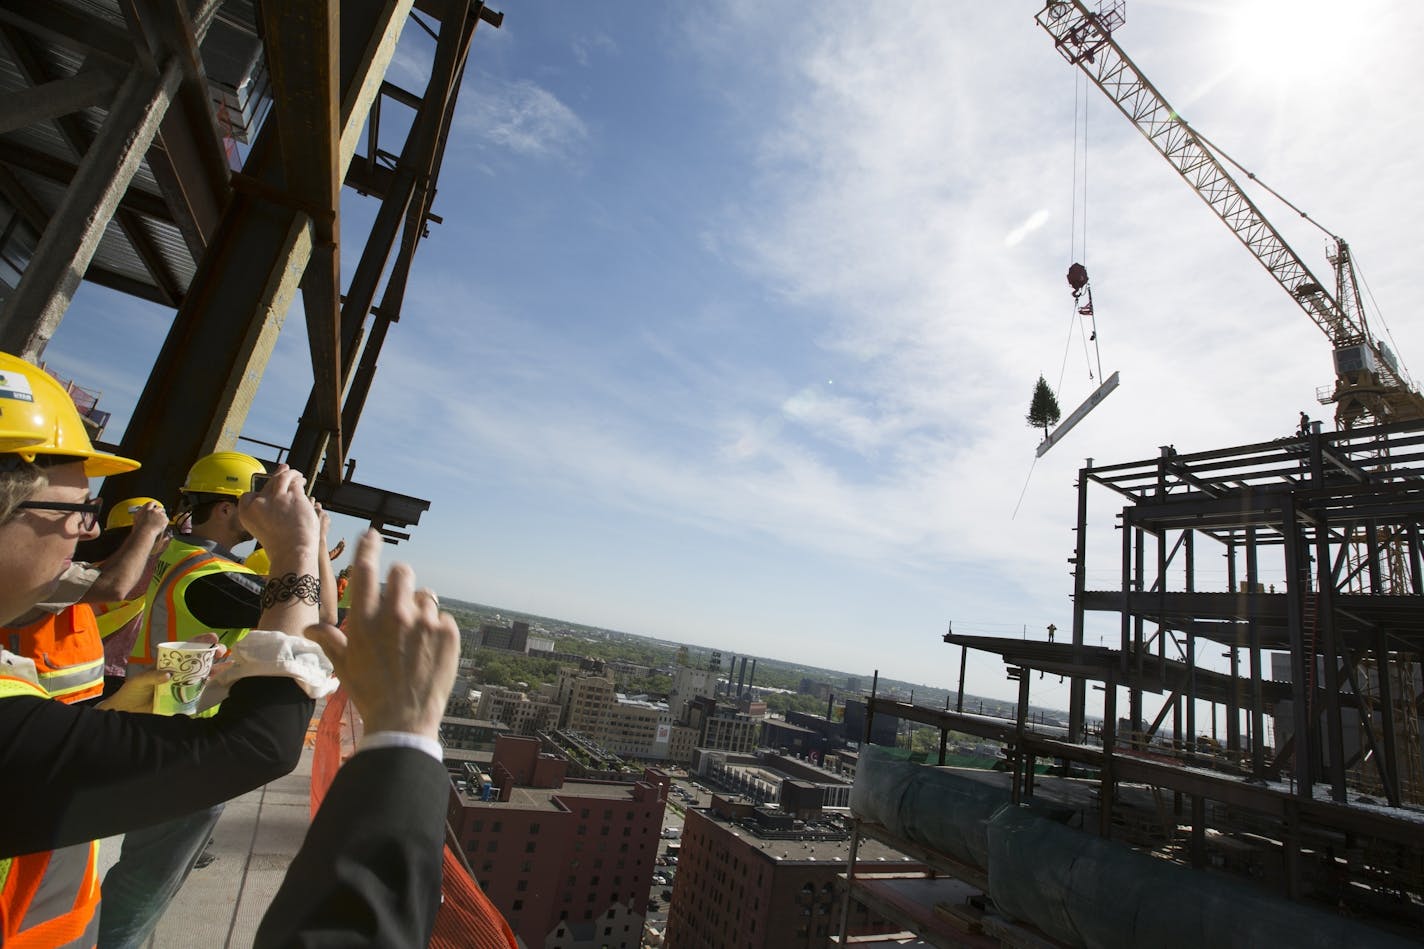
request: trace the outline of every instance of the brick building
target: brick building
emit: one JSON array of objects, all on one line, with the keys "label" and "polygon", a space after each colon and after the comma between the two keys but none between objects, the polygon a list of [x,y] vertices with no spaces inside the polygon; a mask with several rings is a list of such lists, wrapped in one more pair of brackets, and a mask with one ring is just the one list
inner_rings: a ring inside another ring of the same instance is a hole
[{"label": "brick building", "polygon": [[[846,871],[850,834],[838,817],[798,821],[792,814],[755,806],[749,801],[715,795],[711,807],[687,811],[681,841],[677,877],[669,910],[666,945],[681,949],[823,949],[840,931],[844,886],[836,877]],[[851,901],[850,935],[899,933],[901,927],[871,914],[865,907]],[[857,860],[882,860],[896,870],[919,869],[907,856],[877,843],[862,840]]]},{"label": "brick building", "polygon": [[549,949],[637,949],[641,944],[644,917],[670,779],[662,772],[647,768],[638,783],[611,783],[565,780],[566,762],[557,756],[542,754],[537,740],[503,737],[497,741],[490,771],[495,790],[494,800],[481,801],[478,794],[453,787],[448,816],[478,882],[527,946]]}]

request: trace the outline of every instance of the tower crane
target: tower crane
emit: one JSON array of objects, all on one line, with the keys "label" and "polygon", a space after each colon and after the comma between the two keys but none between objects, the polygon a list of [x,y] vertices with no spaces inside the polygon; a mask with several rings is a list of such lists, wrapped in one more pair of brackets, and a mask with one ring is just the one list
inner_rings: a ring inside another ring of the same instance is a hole
[{"label": "tower crane", "polygon": [[1342,427],[1424,418],[1424,401],[1393,352],[1370,332],[1348,243],[1331,233],[1332,251],[1326,256],[1334,271],[1333,290],[1320,281],[1242,189],[1221,161],[1223,157],[1254,181],[1255,176],[1241,168],[1181,118],[1112,38],[1113,31],[1124,23],[1124,0],[1108,0],[1094,13],[1080,0],[1049,0],[1035,20],[1053,38],[1060,55],[1083,72],[1143,134],[1327,336],[1334,347],[1336,384],[1317,393],[1321,404],[1335,403],[1337,424]]}]

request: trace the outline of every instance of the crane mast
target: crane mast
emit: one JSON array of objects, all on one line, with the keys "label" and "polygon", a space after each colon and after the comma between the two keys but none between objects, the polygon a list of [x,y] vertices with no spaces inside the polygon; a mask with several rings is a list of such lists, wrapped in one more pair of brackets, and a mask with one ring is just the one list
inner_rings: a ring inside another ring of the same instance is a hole
[{"label": "crane mast", "polygon": [[1333,235],[1334,248],[1328,259],[1335,270],[1334,291],[1318,280],[1217,158],[1217,150],[1183,120],[1112,38],[1112,32],[1124,23],[1123,0],[1113,0],[1094,13],[1080,0],[1050,0],[1035,18],[1067,61],[1080,69],[1123,113],[1241,241],[1332,342],[1335,357],[1336,385],[1318,394],[1321,403],[1335,403],[1337,423],[1343,426],[1424,418],[1424,397],[1416,391],[1392,352],[1371,335],[1361,303],[1349,245]]}]

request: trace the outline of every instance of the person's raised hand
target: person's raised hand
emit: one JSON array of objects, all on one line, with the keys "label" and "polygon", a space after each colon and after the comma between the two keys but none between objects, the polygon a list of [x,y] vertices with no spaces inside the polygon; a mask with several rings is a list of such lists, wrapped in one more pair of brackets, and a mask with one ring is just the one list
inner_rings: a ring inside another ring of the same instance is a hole
[{"label": "person's raised hand", "polygon": [[247,492],[238,501],[239,516],[243,525],[269,553],[275,568],[279,552],[313,554],[319,546],[319,520],[312,502],[304,493],[306,481],[300,473],[279,464],[268,482],[260,492]]},{"label": "person's raised hand", "polygon": [[132,511],[133,515],[133,529],[134,533],[147,534],[157,538],[167,530],[169,525],[168,516],[162,504],[157,502],[149,502]]},{"label": "person's raised hand", "polygon": [[451,615],[439,611],[433,592],[415,589],[414,573],[404,564],[391,567],[383,589],[379,577],[381,537],[374,531],[368,531],[358,542],[353,559],[351,577],[351,607],[347,614],[345,631],[328,624],[309,625],[304,634],[323,648],[360,714],[367,732],[398,731],[438,738],[438,729],[455,676],[459,653],[459,630]]}]

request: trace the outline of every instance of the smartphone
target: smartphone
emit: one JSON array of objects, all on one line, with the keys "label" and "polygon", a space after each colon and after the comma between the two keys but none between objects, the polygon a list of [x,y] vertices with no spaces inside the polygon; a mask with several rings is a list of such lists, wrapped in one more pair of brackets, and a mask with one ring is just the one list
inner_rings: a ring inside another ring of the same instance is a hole
[{"label": "smartphone", "polygon": [[250,491],[255,493],[263,490],[271,478],[271,475],[266,473],[254,473],[251,478]]}]

